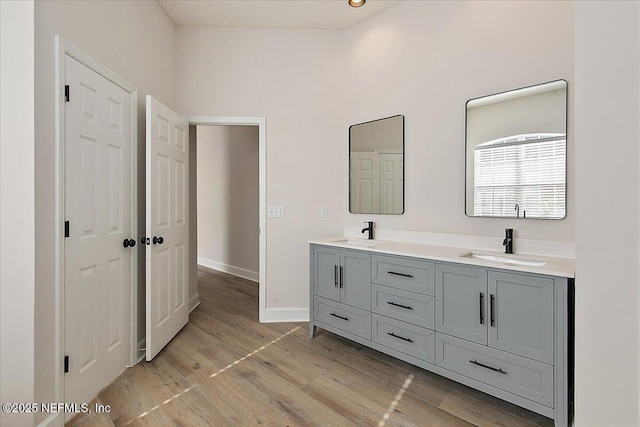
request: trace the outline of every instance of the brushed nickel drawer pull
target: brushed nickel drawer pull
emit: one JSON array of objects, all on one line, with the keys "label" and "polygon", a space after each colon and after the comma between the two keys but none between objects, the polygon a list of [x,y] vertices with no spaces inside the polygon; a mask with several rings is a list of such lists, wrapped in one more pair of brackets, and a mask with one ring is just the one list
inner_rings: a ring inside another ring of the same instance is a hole
[{"label": "brushed nickel drawer pull", "polygon": [[508,373],[499,368],[490,367],[475,360],[470,360],[469,362],[473,364],[477,365],[490,370],[503,374],[507,374]]},{"label": "brushed nickel drawer pull", "polygon": [[413,342],[413,340],[409,338],[407,338],[400,336],[397,335],[392,332],[388,332],[387,334],[393,337],[409,342]]},{"label": "brushed nickel drawer pull", "polygon": [[346,321],[350,320],[346,317],[345,317],[338,315],[334,313],[330,313],[330,315],[341,319]]},{"label": "brushed nickel drawer pull", "polygon": [[413,278],[414,276],[409,274],[393,272],[394,271],[387,271],[388,274],[400,276],[409,278]]},{"label": "brushed nickel drawer pull", "polygon": [[414,310],[413,309],[412,307],[399,304],[396,303],[391,301],[387,301],[387,304],[410,310]]}]

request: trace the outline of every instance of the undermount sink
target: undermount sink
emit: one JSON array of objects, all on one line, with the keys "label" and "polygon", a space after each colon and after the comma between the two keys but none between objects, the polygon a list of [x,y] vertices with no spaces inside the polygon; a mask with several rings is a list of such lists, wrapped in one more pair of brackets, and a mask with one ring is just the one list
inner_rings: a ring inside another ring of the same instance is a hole
[{"label": "undermount sink", "polygon": [[468,258],[475,258],[480,259],[507,264],[519,265],[528,266],[542,266],[546,264],[546,262],[540,260],[520,258],[515,258],[504,256],[495,255],[487,254],[474,253],[470,253],[462,256]]},{"label": "undermount sink", "polygon": [[373,247],[378,245],[382,243],[369,240],[358,239],[352,238],[344,238],[346,239],[336,241],[338,242],[356,246],[365,247]]}]

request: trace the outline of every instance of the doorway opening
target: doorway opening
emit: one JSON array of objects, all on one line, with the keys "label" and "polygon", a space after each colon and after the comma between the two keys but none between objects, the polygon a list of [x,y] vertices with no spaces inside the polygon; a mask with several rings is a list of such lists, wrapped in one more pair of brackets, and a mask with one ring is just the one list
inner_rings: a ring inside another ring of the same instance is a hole
[{"label": "doorway opening", "polygon": [[191,193],[191,218],[193,226],[191,233],[191,249],[197,256],[192,264],[191,285],[194,289],[195,301],[189,302],[192,309],[198,305],[197,283],[199,266],[237,276],[257,283],[259,300],[258,318],[261,323],[266,321],[266,135],[264,118],[190,118],[190,143],[192,166],[190,181],[194,184]]}]

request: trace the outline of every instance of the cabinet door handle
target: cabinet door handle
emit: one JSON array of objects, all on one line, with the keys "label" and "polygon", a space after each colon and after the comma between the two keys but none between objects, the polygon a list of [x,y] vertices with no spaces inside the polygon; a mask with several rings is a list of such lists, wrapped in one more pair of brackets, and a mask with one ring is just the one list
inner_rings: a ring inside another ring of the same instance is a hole
[{"label": "cabinet door handle", "polygon": [[392,332],[388,332],[387,334],[393,337],[409,342],[413,342],[413,340],[409,338],[407,338],[397,335]]},{"label": "cabinet door handle", "polygon": [[478,366],[503,374],[507,374],[507,372],[499,368],[490,367],[490,366],[483,364],[475,360],[470,360],[469,362]]},{"label": "cabinet door handle", "polygon": [[338,287],[338,266],[336,265],[334,265],[334,286],[337,287]]},{"label": "cabinet door handle", "polygon": [[346,321],[350,320],[346,317],[345,317],[338,315],[334,313],[330,313],[330,315],[341,319]]},{"label": "cabinet door handle", "polygon": [[481,292],[480,291],[479,298],[479,304],[480,320],[480,324],[484,324],[484,294]]},{"label": "cabinet door handle", "polygon": [[339,287],[342,288],[343,288],[343,268],[344,267],[340,266],[340,282]]},{"label": "cabinet door handle", "polygon": [[396,303],[391,301],[387,301],[387,304],[398,307],[410,310],[414,310],[413,309],[412,307],[399,304]]},{"label": "cabinet door handle", "polygon": [[493,327],[495,327],[495,297],[492,293],[490,296],[490,325]]},{"label": "cabinet door handle", "polygon": [[387,271],[388,274],[400,276],[409,278],[413,278],[415,276],[408,274],[395,272],[393,271]]}]

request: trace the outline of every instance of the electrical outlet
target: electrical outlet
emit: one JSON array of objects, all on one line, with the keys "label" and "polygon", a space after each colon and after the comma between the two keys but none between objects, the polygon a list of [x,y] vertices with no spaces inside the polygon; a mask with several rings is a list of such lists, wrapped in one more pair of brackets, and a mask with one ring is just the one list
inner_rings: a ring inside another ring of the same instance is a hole
[{"label": "electrical outlet", "polygon": [[328,207],[326,206],[321,206],[319,212],[319,216],[322,218],[327,218],[328,216]]},{"label": "electrical outlet", "polygon": [[283,218],[284,216],[284,207],[280,206],[270,206],[268,209],[268,217],[271,218]]}]

